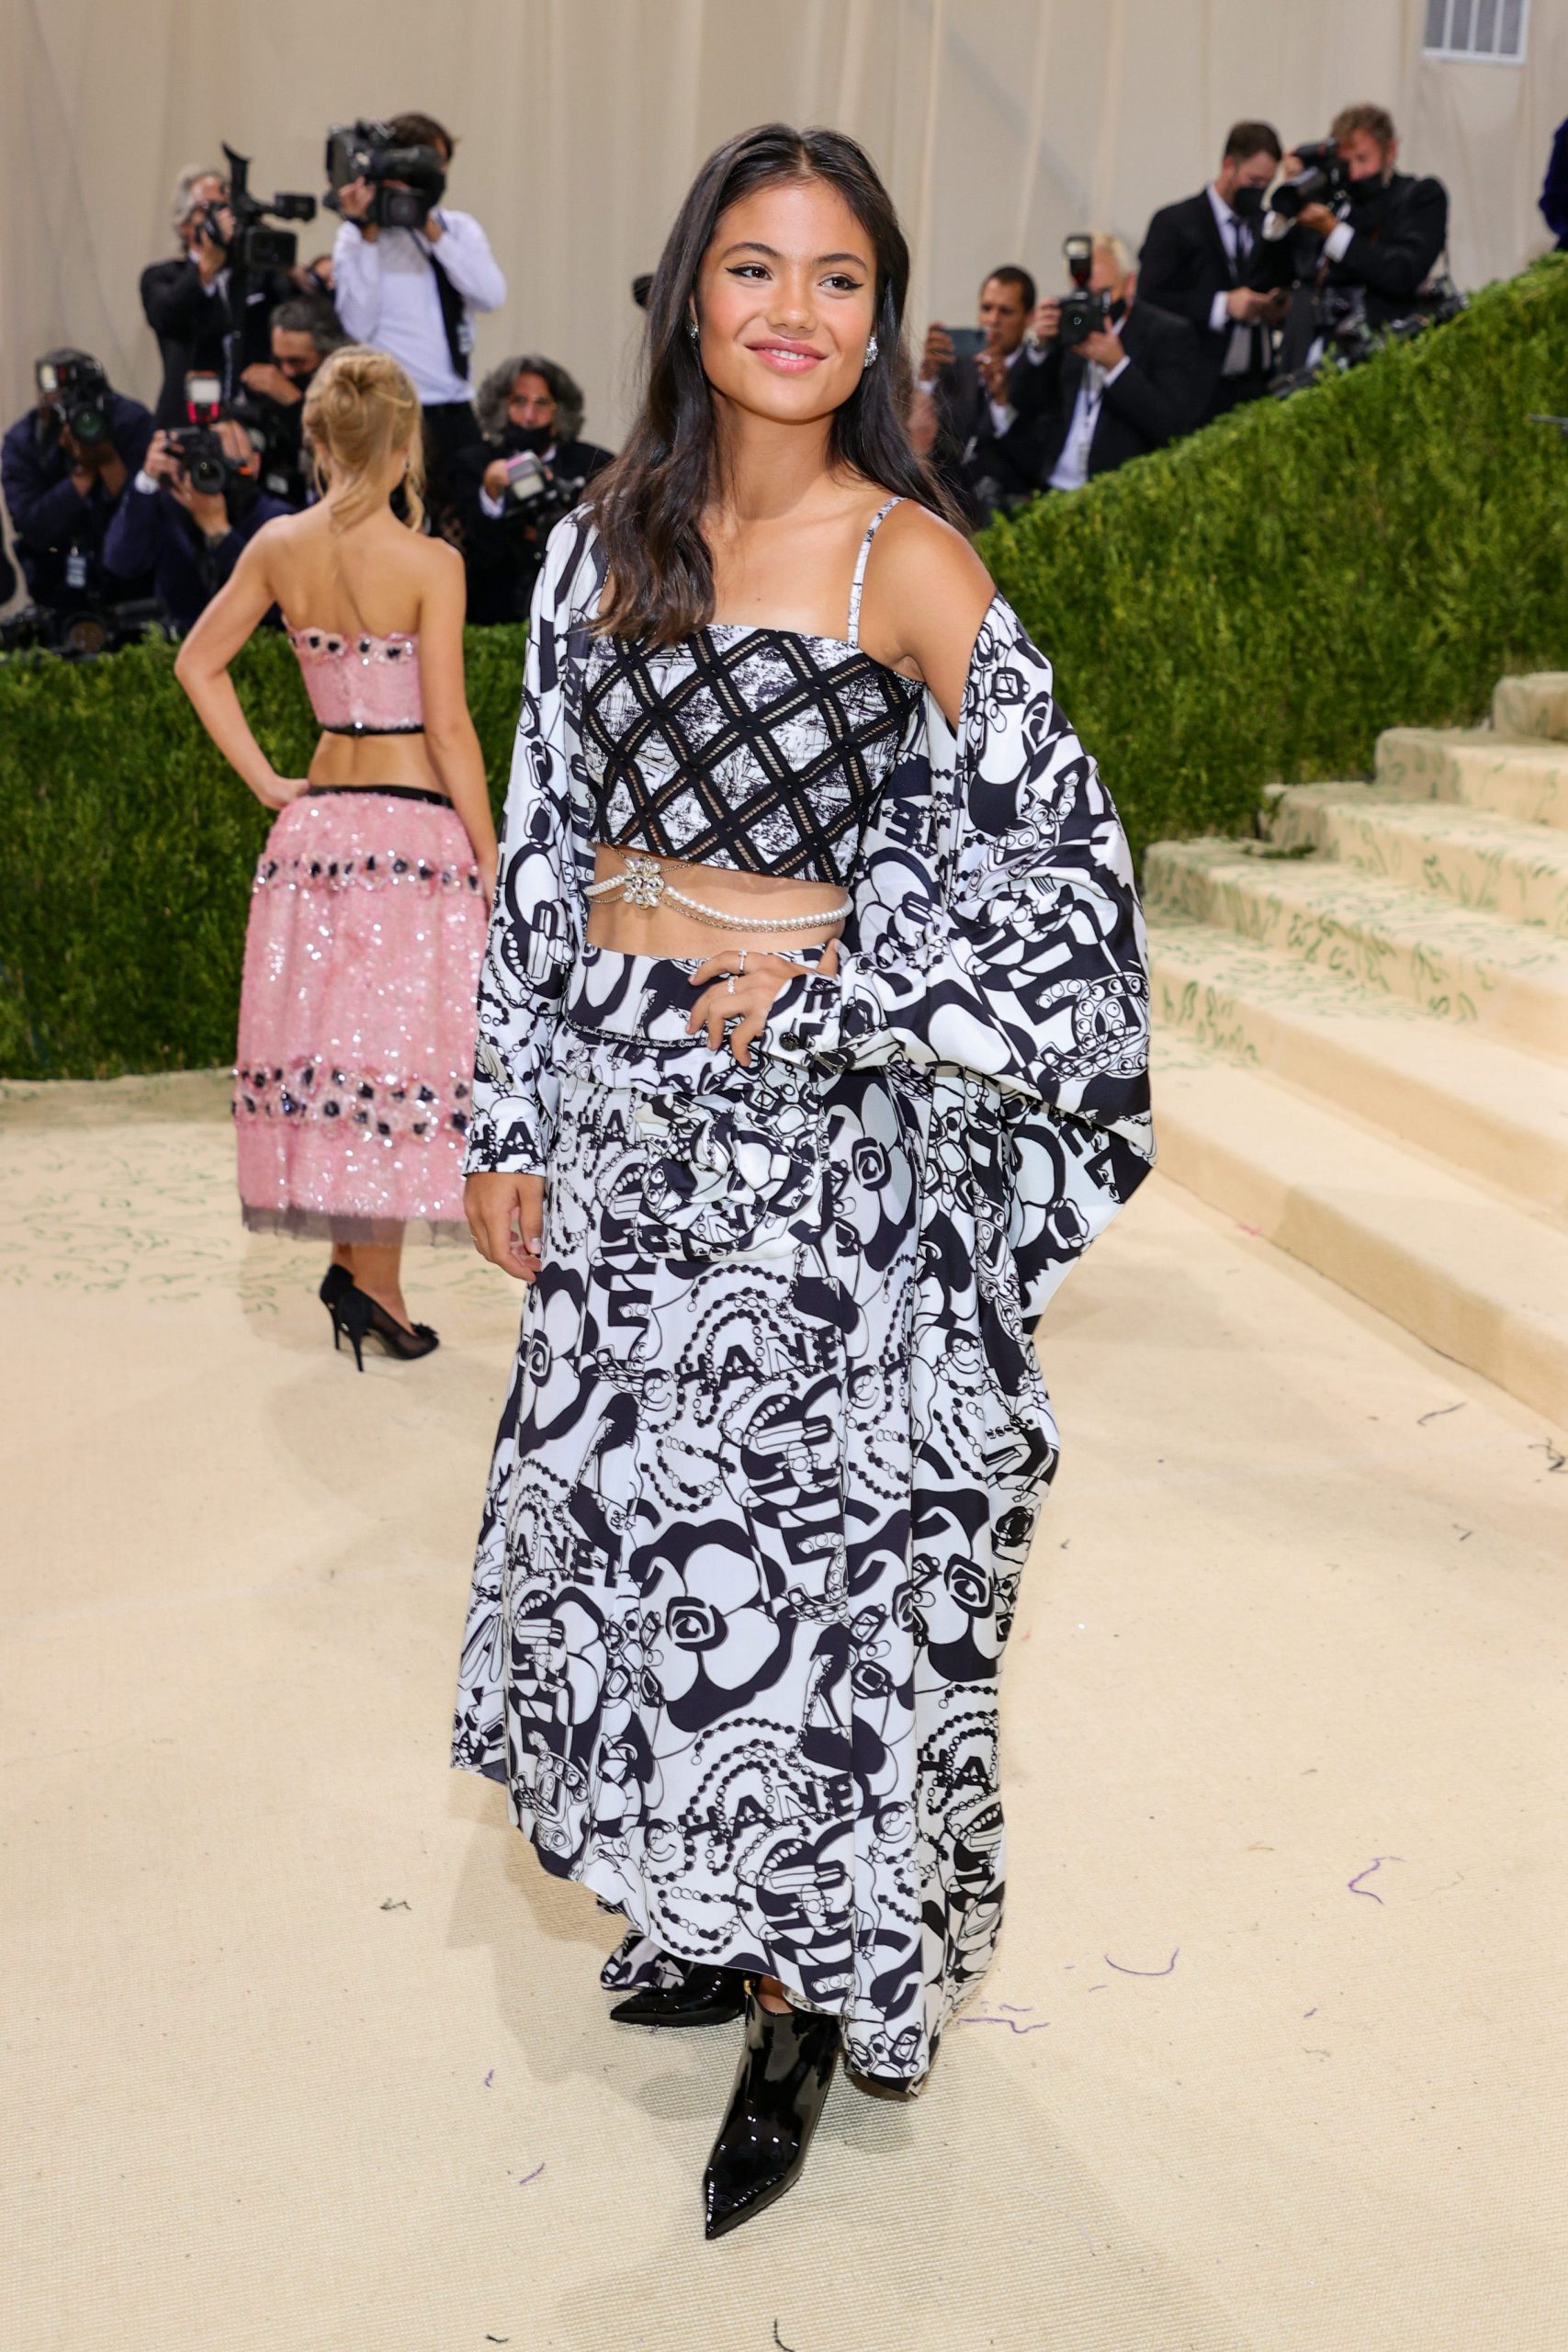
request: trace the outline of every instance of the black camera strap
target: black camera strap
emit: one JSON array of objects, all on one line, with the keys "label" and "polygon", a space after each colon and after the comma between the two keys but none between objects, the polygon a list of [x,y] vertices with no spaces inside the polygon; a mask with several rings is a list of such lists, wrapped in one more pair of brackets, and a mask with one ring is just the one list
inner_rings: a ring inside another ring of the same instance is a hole
[{"label": "black camera strap", "polygon": [[470,359],[465,300],[452,282],[434,252],[426,247],[427,256],[434,274],[446,339],[455,372],[466,382],[469,379]]}]

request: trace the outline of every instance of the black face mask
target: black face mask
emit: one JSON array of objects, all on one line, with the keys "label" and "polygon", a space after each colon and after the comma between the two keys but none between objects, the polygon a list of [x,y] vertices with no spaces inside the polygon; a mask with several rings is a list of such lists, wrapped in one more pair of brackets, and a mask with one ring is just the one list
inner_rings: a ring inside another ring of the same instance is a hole
[{"label": "black face mask", "polygon": [[1365,175],[1351,176],[1348,185],[1348,200],[1353,210],[1363,215],[1379,209],[1386,203],[1388,191],[1387,185],[1380,170]]},{"label": "black face mask", "polygon": [[1237,187],[1230,201],[1232,210],[1244,220],[1251,221],[1261,218],[1265,208],[1266,190],[1259,187],[1244,184]]},{"label": "black face mask", "polygon": [[542,454],[550,447],[554,437],[553,428],[543,426],[520,426],[509,420],[503,437],[503,445],[509,452]]}]

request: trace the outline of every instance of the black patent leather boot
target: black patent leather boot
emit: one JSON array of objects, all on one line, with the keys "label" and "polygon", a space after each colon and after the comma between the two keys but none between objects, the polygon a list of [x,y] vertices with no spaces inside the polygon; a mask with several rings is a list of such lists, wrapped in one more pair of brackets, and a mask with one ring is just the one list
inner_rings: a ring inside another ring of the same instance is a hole
[{"label": "black patent leather boot", "polygon": [[793,2008],[778,2014],[763,2007],[753,1986],[748,1985],[745,2044],[728,2107],[704,2177],[705,2235],[711,2240],[736,2227],[781,2198],[799,2175],[825,2101],[840,2047],[839,2018]]},{"label": "black patent leather boot", "polygon": [[729,2022],[740,2017],[744,2010],[746,1978],[740,1971],[690,1963],[681,1983],[668,1987],[649,1985],[636,1989],[611,2007],[611,2019],[629,2024],[672,2028],[707,2026]]}]

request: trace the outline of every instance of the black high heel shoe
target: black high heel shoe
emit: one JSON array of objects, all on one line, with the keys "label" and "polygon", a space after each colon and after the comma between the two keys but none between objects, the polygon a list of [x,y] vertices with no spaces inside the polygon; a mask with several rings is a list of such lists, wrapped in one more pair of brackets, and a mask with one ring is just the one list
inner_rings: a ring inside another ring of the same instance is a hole
[{"label": "black high heel shoe", "polygon": [[649,1985],[638,1988],[615,2004],[608,2013],[614,2020],[629,2024],[671,2028],[700,2027],[729,2022],[742,2016],[745,2007],[747,1979],[741,1972],[721,1967],[690,1963],[680,1984],[666,1987]]},{"label": "black high heel shoe", "polygon": [[357,1369],[363,1372],[363,1345],[367,1337],[378,1340],[386,1353],[399,1361],[411,1361],[429,1354],[440,1344],[435,1330],[424,1324],[404,1327],[382,1306],[351,1282],[346,1291],[329,1304],[333,1317],[335,1347],[345,1331],[353,1348]]},{"label": "black high heel shoe", "polygon": [[343,1329],[342,1308],[344,1298],[354,1286],[352,1277],[347,1268],[334,1261],[330,1264],[320,1286],[318,1295],[332,1318],[335,1351],[340,1346]]},{"label": "black high heel shoe", "polygon": [[711,2240],[728,2232],[781,2198],[798,2177],[824,2105],[840,2050],[839,2019],[807,2010],[769,2011],[748,1981],[745,2044],[728,2107],[704,2176],[705,2235]]}]

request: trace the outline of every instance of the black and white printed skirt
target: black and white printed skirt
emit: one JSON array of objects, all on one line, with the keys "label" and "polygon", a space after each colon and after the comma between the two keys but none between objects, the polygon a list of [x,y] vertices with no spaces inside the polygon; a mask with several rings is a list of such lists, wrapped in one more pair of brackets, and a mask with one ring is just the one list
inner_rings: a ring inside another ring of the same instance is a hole
[{"label": "black and white printed skirt", "polygon": [[960,1487],[916,1540],[910,1505],[919,1352],[942,1338],[917,1330],[917,1171],[929,1091],[908,1066],[824,1080],[772,1060],[748,1069],[686,1035],[693,964],[585,950],[553,1046],[560,1100],[547,1185],[542,1271],[528,1294],[484,1510],[460,1675],[453,1762],[506,1783],[512,1814],[552,1872],[584,1883],[629,1924],[603,1981],[622,1987],[694,1962],[773,1974],[798,2004],[841,2015],[849,2062],[862,2073],[917,2086],[945,2020],[986,1970],[999,1925],[1003,1878],[995,1688],[1018,1577],[976,1551],[987,1521],[982,1427],[943,1433]]}]

